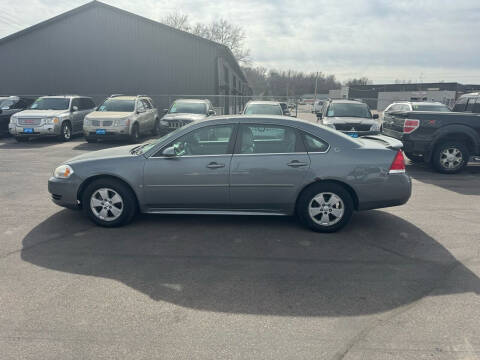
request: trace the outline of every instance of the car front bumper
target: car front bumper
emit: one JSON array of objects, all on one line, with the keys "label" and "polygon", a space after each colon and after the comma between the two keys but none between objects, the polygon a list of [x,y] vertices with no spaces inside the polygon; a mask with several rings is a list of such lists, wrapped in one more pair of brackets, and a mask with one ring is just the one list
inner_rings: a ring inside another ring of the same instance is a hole
[{"label": "car front bumper", "polygon": [[[83,126],[83,133],[85,138],[94,139],[128,139],[130,135],[129,127],[125,126],[117,127],[105,127],[87,126]],[[98,133],[98,130],[104,130],[105,133]]]},{"label": "car front bumper", "polygon": [[74,175],[69,179],[58,179],[54,177],[51,177],[48,182],[48,190],[51,195],[52,201],[56,204],[63,207],[74,209],[79,209],[80,204],[77,198],[79,188],[81,183],[80,179]]},{"label": "car front bumper", "polygon": [[[60,126],[57,124],[47,124],[39,126],[33,126],[23,125],[25,126],[14,124],[9,124],[9,133],[14,136],[23,136],[27,137],[38,136],[56,136],[60,135]],[[28,129],[26,128],[33,129],[33,133],[26,133],[23,129]]]}]

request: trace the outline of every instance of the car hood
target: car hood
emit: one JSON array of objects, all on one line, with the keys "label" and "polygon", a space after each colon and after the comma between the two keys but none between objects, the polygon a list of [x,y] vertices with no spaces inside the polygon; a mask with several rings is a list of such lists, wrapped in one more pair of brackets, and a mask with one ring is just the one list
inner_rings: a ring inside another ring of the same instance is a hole
[{"label": "car hood", "polygon": [[139,156],[137,155],[131,155],[130,150],[139,145],[127,145],[125,146],[115,147],[86,153],[72,158],[65,162],[67,164],[74,164],[80,162],[92,160],[108,160],[114,158],[124,157]]},{"label": "car hood", "polygon": [[21,111],[16,114],[17,117],[43,117],[60,116],[68,113],[68,111],[64,110],[32,110],[31,109],[27,110]]},{"label": "car hood", "polygon": [[373,124],[377,122],[377,120],[372,118],[347,117],[328,117],[324,119],[327,121],[325,122],[336,124],[362,124],[366,125]]},{"label": "car hood", "polygon": [[162,120],[192,120],[190,121],[200,120],[206,118],[206,114],[200,114],[180,113],[176,113],[174,114],[167,114],[163,116]]},{"label": "car hood", "polygon": [[92,112],[87,115],[88,119],[114,119],[123,118],[128,116],[132,114],[131,112],[119,112],[99,111],[95,111],[93,112]]}]

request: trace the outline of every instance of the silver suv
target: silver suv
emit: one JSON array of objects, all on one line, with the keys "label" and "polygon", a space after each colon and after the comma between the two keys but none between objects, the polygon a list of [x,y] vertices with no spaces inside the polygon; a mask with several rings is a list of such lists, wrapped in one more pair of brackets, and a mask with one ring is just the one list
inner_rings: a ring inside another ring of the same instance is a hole
[{"label": "silver suv", "polygon": [[103,102],[96,110],[85,117],[83,128],[84,136],[88,142],[95,142],[99,139],[126,139],[133,143],[137,143],[141,135],[149,133],[156,135],[159,133],[159,128],[160,124],[157,110],[153,107],[151,98],[143,95],[132,96],[118,95],[112,95]]},{"label": "silver suv", "polygon": [[95,109],[95,104],[91,98],[71,95],[72,96],[46,96],[38,98],[28,109],[17,113],[11,116],[9,126],[9,133],[14,136],[17,141],[27,141],[30,137],[49,136],[56,136],[63,141],[69,141],[73,134],[81,133],[83,124],[84,117]]}]

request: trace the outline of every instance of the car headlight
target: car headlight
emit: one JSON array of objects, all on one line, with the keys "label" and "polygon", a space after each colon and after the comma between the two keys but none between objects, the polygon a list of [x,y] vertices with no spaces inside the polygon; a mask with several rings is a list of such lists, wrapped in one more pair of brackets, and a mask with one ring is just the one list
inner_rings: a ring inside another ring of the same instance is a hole
[{"label": "car headlight", "polygon": [[167,120],[160,120],[160,124],[164,126],[168,126],[169,124]]},{"label": "car headlight", "polygon": [[84,119],[84,124],[85,126],[89,126],[90,124],[90,123],[89,119],[85,118]]},{"label": "car headlight", "polygon": [[380,125],[379,123],[375,123],[371,126],[370,130],[373,131],[379,131],[380,129]]},{"label": "car headlight", "polygon": [[335,125],[332,123],[326,123],[325,125],[334,129],[336,129]]},{"label": "car headlight", "polygon": [[48,124],[58,124],[59,122],[59,118],[57,117],[46,117],[48,118],[44,118],[45,123]]},{"label": "car headlight", "polygon": [[122,118],[124,119],[119,119],[114,121],[114,126],[128,126],[130,123],[130,119],[128,118]]},{"label": "car headlight", "polygon": [[17,119],[13,114],[10,118],[10,124],[16,124],[17,120]]},{"label": "car headlight", "polygon": [[54,170],[54,177],[60,179],[66,179],[70,177],[74,172],[71,166],[67,165],[61,165]]}]

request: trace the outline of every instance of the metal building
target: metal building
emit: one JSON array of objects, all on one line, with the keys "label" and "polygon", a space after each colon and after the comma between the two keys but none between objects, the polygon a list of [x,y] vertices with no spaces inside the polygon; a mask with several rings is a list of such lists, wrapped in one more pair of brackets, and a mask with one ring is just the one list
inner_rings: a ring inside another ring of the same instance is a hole
[{"label": "metal building", "polygon": [[0,40],[0,66],[2,73],[0,84],[0,94],[17,95],[74,94],[93,96],[97,104],[111,93],[144,94],[152,96],[158,108],[163,108],[178,95],[217,95],[210,98],[222,113],[238,112],[244,100],[239,96],[251,94],[246,78],[230,50],[225,46],[97,1],[93,1],[82,6],[8,36]]}]

